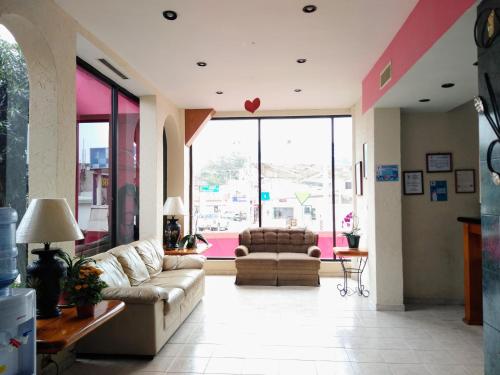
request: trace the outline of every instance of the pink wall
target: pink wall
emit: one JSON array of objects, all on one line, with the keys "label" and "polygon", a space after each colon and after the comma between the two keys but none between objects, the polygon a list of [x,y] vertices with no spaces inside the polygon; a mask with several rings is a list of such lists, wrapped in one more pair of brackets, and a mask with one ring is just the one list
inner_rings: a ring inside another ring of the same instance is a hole
[{"label": "pink wall", "polygon": [[[420,0],[406,20],[387,48],[362,82],[362,107],[363,113],[368,110],[400,79],[469,8],[475,4],[475,0]],[[392,61],[392,79],[384,88],[380,90],[380,73],[387,65]]]}]

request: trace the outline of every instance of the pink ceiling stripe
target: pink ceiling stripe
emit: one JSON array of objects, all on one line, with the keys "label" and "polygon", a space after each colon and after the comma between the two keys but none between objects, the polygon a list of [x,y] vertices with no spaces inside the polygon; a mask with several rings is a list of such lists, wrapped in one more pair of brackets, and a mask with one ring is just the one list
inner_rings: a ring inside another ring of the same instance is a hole
[{"label": "pink ceiling stripe", "polygon": [[[365,78],[362,83],[362,105],[363,113],[370,109],[435,43],[469,8],[475,4],[475,0],[420,0],[408,17],[399,31]],[[380,90],[380,72],[392,61],[392,79]]]}]

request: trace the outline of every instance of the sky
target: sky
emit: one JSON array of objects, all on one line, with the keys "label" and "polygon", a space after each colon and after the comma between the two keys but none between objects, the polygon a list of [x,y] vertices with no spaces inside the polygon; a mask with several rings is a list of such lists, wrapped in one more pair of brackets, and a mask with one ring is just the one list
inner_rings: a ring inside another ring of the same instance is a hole
[{"label": "sky", "polygon": [[14,37],[4,25],[0,24],[0,40],[4,40],[10,43],[15,44],[16,42]]},{"label": "sky", "polygon": [[105,148],[109,147],[109,123],[79,123],[79,154],[80,152],[79,162],[83,162],[85,158],[85,163],[89,163],[90,155],[90,148]]}]

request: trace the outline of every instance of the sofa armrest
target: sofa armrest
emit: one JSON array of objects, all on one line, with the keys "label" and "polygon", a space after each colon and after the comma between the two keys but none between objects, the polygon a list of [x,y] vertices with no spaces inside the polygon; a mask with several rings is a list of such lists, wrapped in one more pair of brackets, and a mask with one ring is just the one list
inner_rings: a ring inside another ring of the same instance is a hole
[{"label": "sofa armrest", "polygon": [[249,251],[247,247],[243,245],[239,245],[235,250],[235,255],[236,257],[240,257],[245,256],[249,254]]},{"label": "sofa armrest", "polygon": [[206,257],[202,255],[197,255],[191,254],[193,255],[182,255],[184,256],[176,255],[165,255],[163,259],[163,271],[173,270],[180,269],[202,269],[204,264],[206,260]]},{"label": "sofa armrest", "polygon": [[155,286],[139,286],[135,287],[109,287],[102,290],[102,295],[104,300],[120,300],[126,303],[135,304],[153,304],[161,300],[168,301],[168,291],[163,288]]},{"label": "sofa armrest", "polygon": [[321,256],[321,249],[317,246],[310,246],[307,251],[308,256],[314,257],[316,258],[320,258]]}]

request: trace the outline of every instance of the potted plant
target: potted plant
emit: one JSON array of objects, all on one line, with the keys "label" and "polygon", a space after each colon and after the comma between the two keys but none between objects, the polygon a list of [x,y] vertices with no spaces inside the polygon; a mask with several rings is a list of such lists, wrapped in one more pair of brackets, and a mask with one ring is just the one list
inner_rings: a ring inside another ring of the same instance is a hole
[{"label": "potted plant", "polygon": [[359,247],[360,235],[359,236],[360,229],[358,225],[358,218],[351,212],[345,216],[342,222],[342,226],[350,229],[341,233],[347,238],[349,248],[356,249]]},{"label": "potted plant", "polygon": [[98,277],[102,274],[101,270],[89,264],[96,261],[85,257],[80,257],[73,265],[71,274],[69,274],[64,287],[64,291],[66,291],[68,296],[69,302],[76,306],[78,318],[87,318],[93,316],[95,305],[102,300],[102,296],[101,291],[108,285]]},{"label": "potted plant", "polygon": [[86,264],[93,262],[91,258],[86,257],[82,257],[74,258],[64,251],[60,251],[57,255],[66,265],[66,274],[63,279],[63,283],[61,287],[62,292],[59,301],[59,307],[71,307],[72,305],[69,301],[69,292],[65,288],[65,283],[73,274],[78,273],[80,267]]},{"label": "potted plant", "polygon": [[197,242],[200,241],[208,245],[208,241],[200,234],[195,232],[195,233],[184,236],[179,242],[179,246],[182,248],[189,249],[193,249],[197,248]]},{"label": "potted plant", "polygon": [[200,241],[208,245],[209,244],[207,240],[201,234],[197,233],[198,223],[198,217],[197,215],[194,225],[195,231],[193,234],[189,234],[183,237],[179,242],[179,247],[183,249],[196,249],[197,247],[197,242]]}]

